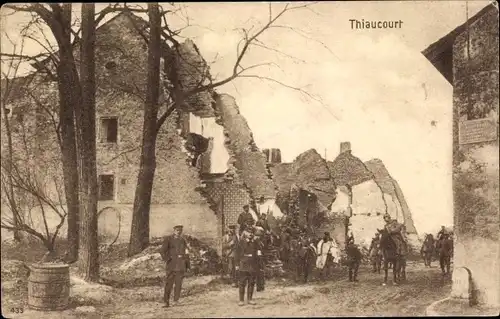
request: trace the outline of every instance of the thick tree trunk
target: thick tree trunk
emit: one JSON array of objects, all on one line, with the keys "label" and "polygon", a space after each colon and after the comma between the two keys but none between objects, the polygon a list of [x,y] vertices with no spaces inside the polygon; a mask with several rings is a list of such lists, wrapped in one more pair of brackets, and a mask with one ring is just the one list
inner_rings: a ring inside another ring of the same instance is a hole
[{"label": "thick tree trunk", "polygon": [[140,164],[140,168],[138,176],[138,181],[135,193],[131,231],[128,254],[131,256],[145,249],[149,243],[149,220],[151,200],[151,196],[156,165],[156,159],[155,154],[157,130],[158,105],[160,81],[161,31],[161,18],[159,10],[158,3],[148,3],[148,12],[150,24],[150,37],[148,45],[148,60],[147,93],[144,111],[143,136]]},{"label": "thick tree trunk", "polygon": [[82,6],[82,28],[80,72],[82,93],[79,113],[80,117],[77,123],[78,131],[81,131],[81,139],[79,139],[78,148],[81,159],[81,166],[82,175],[80,187],[81,187],[81,198],[82,206],[80,228],[80,239],[79,262],[80,269],[84,275],[84,279],[88,281],[97,281],[99,276],[98,232],[97,213],[97,203],[98,193],[96,159],[96,131],[95,127],[96,117],[95,96],[96,92],[95,87],[95,4],[91,3],[84,3]]},{"label": "thick tree trunk", "polygon": [[74,108],[79,105],[81,94],[79,81],[71,43],[71,4],[64,4],[61,14],[58,18],[58,24],[53,26],[53,32],[58,43],[60,58],[60,62],[57,68],[59,96],[60,104],[59,112],[61,136],[62,141],[61,145],[63,172],[65,191],[65,195],[68,212],[67,220],[68,224],[67,235],[69,244],[68,261],[73,263],[78,258],[79,240],[79,220],[80,214],[79,203],[79,193],[78,158],[76,143]]}]

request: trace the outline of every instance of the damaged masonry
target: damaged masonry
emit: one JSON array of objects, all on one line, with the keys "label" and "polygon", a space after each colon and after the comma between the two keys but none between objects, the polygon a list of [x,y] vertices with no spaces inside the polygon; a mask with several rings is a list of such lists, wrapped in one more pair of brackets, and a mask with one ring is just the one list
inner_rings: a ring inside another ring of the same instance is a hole
[{"label": "damaged masonry", "polygon": [[[366,248],[377,227],[381,227],[383,214],[387,212],[405,223],[410,233],[417,235],[402,193],[379,160],[372,160],[364,164],[351,155],[349,142],[333,162],[327,162],[313,149],[298,156],[293,163],[272,162],[255,143],[252,133],[233,97],[213,91],[204,91],[191,96],[180,109],[167,119],[158,136],[157,166],[152,197],[152,218],[159,221],[175,215],[175,220],[186,225],[188,232],[206,232],[213,248],[220,252],[220,240],[228,225],[235,224],[244,204],[260,202],[252,209],[271,213],[275,218],[281,219],[295,210],[298,225],[307,227],[318,236],[327,230],[335,234],[335,238],[340,244],[344,243],[348,231],[352,232]],[[120,223],[122,231],[118,235],[118,242],[128,240],[127,225],[130,221],[130,209],[126,207],[133,202],[139,155],[137,134],[141,129],[141,116],[142,102],[131,91],[131,82],[143,83],[146,71],[136,67],[145,61],[143,39],[137,33],[132,22],[141,23],[134,15],[121,13],[96,30],[98,42],[108,43],[102,48],[98,46],[97,59],[100,66],[97,70],[98,85],[97,110],[99,140],[97,144],[98,171],[100,188],[100,209],[99,231],[103,237],[115,238],[116,223]],[[209,69],[193,41],[187,39],[176,51],[175,62],[178,67],[179,81],[185,89],[189,90],[210,77]],[[25,115],[23,121],[30,123],[37,134],[38,155],[46,159],[55,159],[57,155],[55,136],[47,128],[47,119],[39,109],[37,116]],[[52,82],[45,80],[43,72],[27,76],[34,90],[41,93],[42,103],[54,104],[56,97]],[[29,97],[16,97],[10,103],[13,118],[34,101]],[[378,199],[368,206],[358,199],[365,197],[370,186],[377,193]],[[152,222],[151,237],[161,237],[165,231]],[[169,207],[169,216],[162,217],[165,204]],[[327,218],[311,221],[316,214]],[[206,204],[214,213],[208,213]],[[52,166],[46,170],[57,171]],[[190,223],[193,219],[201,222]]]}]

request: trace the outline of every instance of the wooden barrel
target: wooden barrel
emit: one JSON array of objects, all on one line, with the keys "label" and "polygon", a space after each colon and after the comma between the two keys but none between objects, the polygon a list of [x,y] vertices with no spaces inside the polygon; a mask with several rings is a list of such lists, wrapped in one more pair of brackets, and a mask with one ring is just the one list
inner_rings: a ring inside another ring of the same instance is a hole
[{"label": "wooden barrel", "polygon": [[45,263],[41,264],[32,264],[28,284],[28,306],[33,309],[40,310],[63,310],[67,308],[69,303],[70,282],[69,269],[69,265],[65,264],[56,264]]}]

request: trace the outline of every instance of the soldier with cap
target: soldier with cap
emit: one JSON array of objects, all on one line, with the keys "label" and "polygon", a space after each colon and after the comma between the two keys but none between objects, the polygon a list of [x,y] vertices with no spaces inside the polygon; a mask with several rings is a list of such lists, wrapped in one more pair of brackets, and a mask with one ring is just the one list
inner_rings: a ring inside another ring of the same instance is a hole
[{"label": "soldier with cap", "polygon": [[243,232],[239,242],[236,257],[238,276],[239,274],[239,304],[240,306],[244,305],[245,290],[247,290],[247,304],[255,305],[255,303],[252,299],[256,280],[257,273],[259,270],[259,258],[262,253],[259,249],[258,244],[254,239],[253,228],[248,227]]},{"label": "soldier with cap", "polygon": [[175,283],[174,296],[174,305],[178,304],[182,287],[182,283],[185,272],[189,267],[188,245],[186,240],[182,237],[183,226],[180,225],[175,226],[173,235],[165,237],[160,252],[162,258],[166,263],[166,279],[164,291],[164,307],[170,307],[170,299],[171,291]]},{"label": "soldier with cap", "polygon": [[441,228],[436,237],[438,241],[441,240],[444,235],[448,233],[447,232],[445,226],[441,226]]},{"label": "soldier with cap", "polygon": [[235,255],[238,242],[238,237],[236,233],[236,225],[231,225],[227,228],[229,228],[229,232],[224,236],[223,241],[223,255],[225,264],[227,271],[230,275],[231,280],[233,285],[237,286],[236,266],[235,261]]},{"label": "soldier with cap", "polygon": [[254,218],[250,212],[249,209],[250,209],[248,204],[244,204],[243,209],[244,210],[239,216],[237,222],[239,226],[239,230],[240,236],[243,231],[244,231],[246,227],[251,226],[253,226],[254,222]]}]

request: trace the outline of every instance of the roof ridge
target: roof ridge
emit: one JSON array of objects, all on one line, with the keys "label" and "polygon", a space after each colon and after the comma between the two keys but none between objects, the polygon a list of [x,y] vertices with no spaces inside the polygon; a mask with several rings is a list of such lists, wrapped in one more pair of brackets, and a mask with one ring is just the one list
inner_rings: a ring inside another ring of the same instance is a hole
[{"label": "roof ridge", "polygon": [[455,37],[462,32],[466,25],[466,24],[470,24],[475,22],[485,14],[489,12],[492,8],[496,8],[492,2],[483,8],[463,23],[459,25],[442,37],[436,41],[427,46],[424,50],[421,51],[422,54],[427,57],[432,54],[432,52],[436,50],[441,46],[445,44],[451,38]]},{"label": "roof ridge", "polygon": [[[129,10],[120,10],[120,12],[99,26],[96,27],[95,31],[96,35],[98,31],[104,27],[108,25],[121,16],[126,15],[130,18],[135,19],[140,23],[144,23],[148,24],[148,22],[144,19],[142,17],[138,16],[131,11]],[[36,70],[32,73],[36,73],[40,70],[34,65],[39,64],[44,64],[52,58],[48,57],[38,62],[30,63],[30,65]],[[75,39],[71,46],[73,50],[77,46],[81,39],[80,37],[76,39]],[[60,51],[59,50],[59,49],[53,52],[49,52],[52,54],[55,54]]]}]

